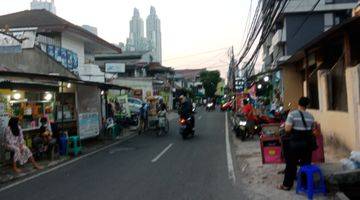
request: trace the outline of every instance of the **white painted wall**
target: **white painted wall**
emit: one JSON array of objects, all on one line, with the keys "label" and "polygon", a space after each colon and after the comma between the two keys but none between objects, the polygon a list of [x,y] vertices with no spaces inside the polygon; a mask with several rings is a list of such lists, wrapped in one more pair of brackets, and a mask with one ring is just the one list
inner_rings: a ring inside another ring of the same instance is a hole
[{"label": "white painted wall", "polygon": [[146,94],[149,90],[153,95],[153,84],[152,80],[148,79],[132,78],[120,78],[113,81],[113,84],[117,84],[117,85],[129,87],[133,89],[141,89],[143,94],[143,100],[145,100]]}]

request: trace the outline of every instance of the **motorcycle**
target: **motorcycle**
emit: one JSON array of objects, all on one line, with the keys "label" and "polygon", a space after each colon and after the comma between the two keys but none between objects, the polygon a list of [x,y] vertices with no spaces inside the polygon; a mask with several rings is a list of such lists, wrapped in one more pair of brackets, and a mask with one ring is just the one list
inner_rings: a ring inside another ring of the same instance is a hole
[{"label": "motorcycle", "polygon": [[260,135],[262,128],[262,124],[260,124],[256,121],[258,120],[249,121],[246,117],[245,115],[238,113],[233,119],[233,129],[236,135],[236,137],[240,138],[243,141],[248,138],[251,138],[255,136],[256,135]]},{"label": "motorcycle", "polygon": [[158,129],[157,135],[160,136],[168,133],[169,131],[169,122],[166,116],[166,110],[162,110],[164,111],[159,111],[158,116],[158,125],[159,131]]},{"label": "motorcycle", "polygon": [[207,103],[206,107],[206,111],[208,111],[209,112],[214,110],[215,108],[215,107],[214,103],[210,102],[211,103]]},{"label": "motorcycle", "polygon": [[234,129],[236,136],[237,137],[241,139],[243,141],[250,136],[250,132],[247,125],[249,125],[246,123],[248,123],[246,118],[245,116],[241,114],[237,114],[234,120]]},{"label": "motorcycle", "polygon": [[187,118],[180,118],[179,122],[180,126],[180,128],[179,132],[182,137],[184,140],[188,138],[189,136],[193,137],[195,133],[194,132],[191,124],[191,120],[192,120],[190,116],[189,118],[185,119]]}]

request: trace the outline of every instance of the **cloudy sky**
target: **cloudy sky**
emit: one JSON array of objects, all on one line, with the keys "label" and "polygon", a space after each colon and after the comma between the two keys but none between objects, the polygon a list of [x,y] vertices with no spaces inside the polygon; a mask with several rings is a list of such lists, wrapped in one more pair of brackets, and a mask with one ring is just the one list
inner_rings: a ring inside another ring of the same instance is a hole
[{"label": "cloudy sky", "polygon": [[[163,64],[177,68],[199,68],[206,67],[210,69],[221,70],[223,78],[226,75],[228,59],[227,54],[227,49],[233,45],[236,53],[241,46],[251,0],[55,0],[57,13],[61,17],[78,25],[88,24],[98,28],[99,35],[108,41],[114,43],[125,42],[129,32],[129,21],[132,16],[134,6],[140,10],[141,17],[145,20],[150,11],[150,5],[155,6],[158,15],[161,20],[163,55]],[[23,10],[29,9],[31,0],[1,0],[0,15],[11,13]],[[257,0],[253,0],[254,4]]]}]

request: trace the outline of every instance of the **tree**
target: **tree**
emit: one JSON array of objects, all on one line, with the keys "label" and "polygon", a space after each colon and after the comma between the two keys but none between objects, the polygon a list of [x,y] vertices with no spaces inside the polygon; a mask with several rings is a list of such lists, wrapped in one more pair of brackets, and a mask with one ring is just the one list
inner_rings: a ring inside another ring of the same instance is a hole
[{"label": "tree", "polygon": [[206,97],[214,97],[217,89],[217,85],[221,80],[220,76],[220,72],[216,70],[217,71],[205,71],[201,72],[200,77],[200,79],[204,87]]}]

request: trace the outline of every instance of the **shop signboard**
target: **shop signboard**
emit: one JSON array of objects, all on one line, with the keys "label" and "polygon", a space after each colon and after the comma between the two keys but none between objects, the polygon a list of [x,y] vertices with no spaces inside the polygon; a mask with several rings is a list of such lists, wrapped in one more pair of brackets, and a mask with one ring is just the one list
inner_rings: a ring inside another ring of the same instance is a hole
[{"label": "shop signboard", "polygon": [[106,72],[109,73],[125,73],[125,64],[123,63],[107,63],[105,64],[106,70]]},{"label": "shop signboard", "polygon": [[118,97],[117,98],[117,99],[119,103],[121,108],[121,112],[127,115],[128,116],[130,116],[130,110],[128,100],[128,96],[126,95],[122,95]]},{"label": "shop signboard", "polygon": [[91,112],[93,113],[83,113],[79,114],[79,135],[81,139],[84,139],[94,137],[98,135],[99,135],[99,113],[95,112]]}]

